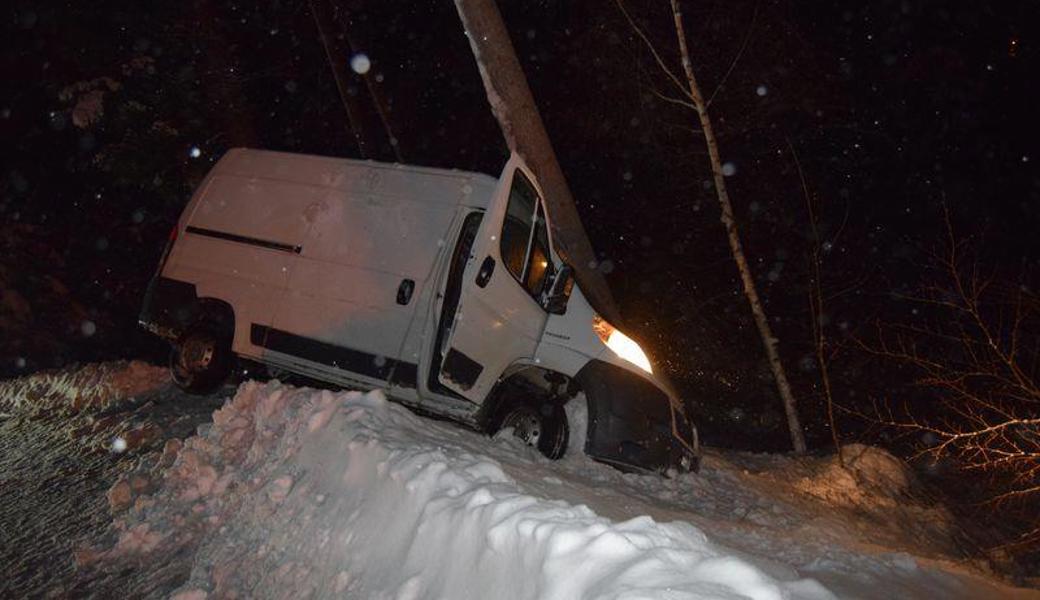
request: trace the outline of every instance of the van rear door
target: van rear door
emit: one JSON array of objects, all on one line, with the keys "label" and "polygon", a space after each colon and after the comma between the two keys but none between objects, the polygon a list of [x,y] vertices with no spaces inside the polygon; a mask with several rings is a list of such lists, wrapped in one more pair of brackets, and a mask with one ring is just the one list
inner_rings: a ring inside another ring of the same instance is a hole
[{"label": "van rear door", "polygon": [[461,282],[460,299],[453,325],[442,346],[439,379],[442,384],[472,401],[481,403],[506,369],[516,361],[532,360],[547,319],[547,313],[539,302],[544,287],[551,278],[554,267],[551,257],[549,233],[540,194],[529,171],[515,154],[507,164],[478,232]]}]

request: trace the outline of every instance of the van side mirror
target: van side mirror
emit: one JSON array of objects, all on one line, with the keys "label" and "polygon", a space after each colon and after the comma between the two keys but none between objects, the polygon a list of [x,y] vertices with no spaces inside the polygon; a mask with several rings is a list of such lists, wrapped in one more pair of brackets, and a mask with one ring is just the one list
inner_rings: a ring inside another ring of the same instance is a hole
[{"label": "van side mirror", "polygon": [[552,314],[565,314],[568,301],[574,282],[574,277],[573,268],[568,264],[563,264],[553,279],[552,284],[550,289],[544,298],[543,305],[546,311]]}]

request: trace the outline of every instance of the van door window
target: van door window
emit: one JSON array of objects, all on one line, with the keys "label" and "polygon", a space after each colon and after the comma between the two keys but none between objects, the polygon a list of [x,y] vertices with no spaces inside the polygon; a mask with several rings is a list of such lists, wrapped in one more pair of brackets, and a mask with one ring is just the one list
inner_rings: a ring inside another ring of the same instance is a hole
[{"label": "van door window", "polygon": [[502,231],[500,245],[501,257],[507,268],[516,280],[536,301],[540,298],[546,283],[550,279],[554,269],[549,248],[549,241],[544,210],[533,186],[524,174],[518,170],[514,175]]},{"label": "van door window", "polygon": [[524,282],[526,260],[532,237],[534,214],[538,199],[533,187],[519,169],[514,175],[499,245],[501,257],[507,269],[518,282]]},{"label": "van door window", "polygon": [[530,252],[525,271],[524,286],[531,295],[538,300],[541,296],[547,281],[551,279],[554,268],[550,254],[547,227],[543,206],[538,203],[535,225]]}]

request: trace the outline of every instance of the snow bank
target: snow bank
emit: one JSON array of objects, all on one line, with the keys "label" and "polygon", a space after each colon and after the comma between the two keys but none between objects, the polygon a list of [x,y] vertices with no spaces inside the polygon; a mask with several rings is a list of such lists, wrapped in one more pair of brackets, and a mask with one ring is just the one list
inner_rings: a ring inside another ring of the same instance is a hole
[{"label": "snow bank", "polygon": [[839,505],[887,505],[904,500],[909,496],[914,479],[913,474],[905,462],[881,448],[859,444],[849,444],[842,447],[843,466],[835,457],[829,457],[816,464],[814,476],[802,478],[795,486],[801,491]]},{"label": "snow bank", "polygon": [[493,460],[470,451],[468,433],[434,424],[386,401],[381,393],[333,393],[250,382],[214,416],[213,425],[171,452],[154,495],[143,495],[115,525],[116,540],[107,550],[83,550],[78,561],[116,570],[125,563],[180,556],[192,561],[191,576],[173,596],[177,598],[317,596],[406,600],[424,598],[756,598],[831,598],[831,594],[815,581],[800,578],[795,571],[774,564],[766,570],[709,541],[701,531],[685,522],[661,523],[644,516],[618,522],[600,516],[585,506],[529,495]]}]

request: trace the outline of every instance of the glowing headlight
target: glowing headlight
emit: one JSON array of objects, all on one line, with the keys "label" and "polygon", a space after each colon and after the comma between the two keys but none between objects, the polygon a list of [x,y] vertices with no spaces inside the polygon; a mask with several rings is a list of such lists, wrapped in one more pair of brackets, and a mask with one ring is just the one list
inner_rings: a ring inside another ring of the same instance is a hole
[{"label": "glowing headlight", "polygon": [[652,374],[652,368],[649,359],[637,343],[597,315],[593,321],[593,329],[604,344],[619,357],[637,366],[649,374]]}]

